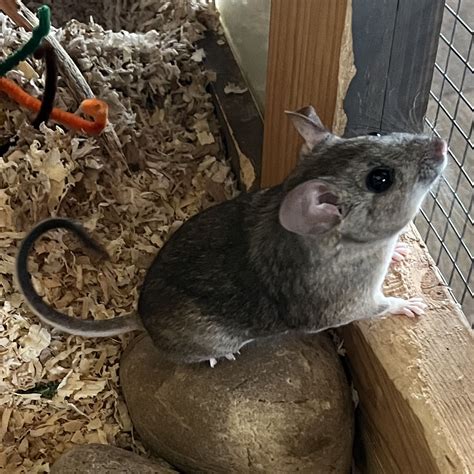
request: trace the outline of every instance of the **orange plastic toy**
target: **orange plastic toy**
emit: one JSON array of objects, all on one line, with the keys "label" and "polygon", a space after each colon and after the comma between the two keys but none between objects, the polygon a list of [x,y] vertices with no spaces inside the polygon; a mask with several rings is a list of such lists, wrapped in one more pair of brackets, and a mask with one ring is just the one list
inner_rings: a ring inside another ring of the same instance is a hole
[{"label": "orange plastic toy", "polygon": [[[91,135],[97,135],[101,133],[107,125],[108,113],[108,107],[106,103],[96,98],[84,100],[80,105],[80,111],[92,117],[93,121],[87,120],[72,113],[56,108],[51,111],[50,119],[55,121],[71,129],[81,131]],[[41,106],[41,101],[25,92],[21,87],[11,80],[6,78],[0,77],[0,91],[4,92],[9,98],[21,105],[33,111],[38,112]]]}]

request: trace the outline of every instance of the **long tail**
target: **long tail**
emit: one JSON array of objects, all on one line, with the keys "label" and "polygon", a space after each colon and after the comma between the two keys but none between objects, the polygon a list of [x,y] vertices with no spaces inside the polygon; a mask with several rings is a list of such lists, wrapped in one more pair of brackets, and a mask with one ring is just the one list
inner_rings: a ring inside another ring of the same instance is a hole
[{"label": "long tail", "polygon": [[63,228],[73,232],[88,249],[101,256],[107,256],[107,252],[91,237],[81,225],[65,218],[51,218],[41,222],[34,227],[21,243],[16,262],[16,277],[20,290],[23,294],[30,309],[45,323],[70,334],[91,337],[108,337],[143,329],[139,319],[135,314],[101,321],[75,319],[56,310],[44,302],[33,286],[31,276],[28,270],[28,259],[29,253],[37,239],[50,230]]}]

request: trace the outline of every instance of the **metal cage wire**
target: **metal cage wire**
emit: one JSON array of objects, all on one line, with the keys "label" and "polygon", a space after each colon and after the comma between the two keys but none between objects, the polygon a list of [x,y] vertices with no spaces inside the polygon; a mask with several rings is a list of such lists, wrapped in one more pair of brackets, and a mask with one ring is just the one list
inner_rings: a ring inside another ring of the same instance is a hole
[{"label": "metal cage wire", "polygon": [[474,326],[473,255],[474,232],[473,219],[473,202],[474,158],[472,137],[474,109],[474,93],[473,68],[471,59],[473,48],[473,32],[474,0],[447,0],[445,6],[443,20],[425,124],[426,130],[446,139],[448,144],[449,163],[437,189],[431,192],[415,222],[445,282],[449,286],[454,297],[461,305],[470,323]]}]

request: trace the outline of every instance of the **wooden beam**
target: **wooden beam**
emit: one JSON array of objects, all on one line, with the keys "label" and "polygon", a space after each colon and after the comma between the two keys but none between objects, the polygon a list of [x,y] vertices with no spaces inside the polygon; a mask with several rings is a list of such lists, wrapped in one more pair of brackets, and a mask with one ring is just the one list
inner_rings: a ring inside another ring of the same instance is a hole
[{"label": "wooden beam", "polygon": [[416,230],[413,228],[404,240],[411,244],[412,252],[407,262],[392,272],[386,280],[386,294],[406,297],[422,295],[429,307],[426,315],[416,319],[397,317],[354,323],[338,331],[343,337],[348,361],[360,401],[360,434],[358,458],[360,471],[366,474],[456,474],[472,472],[474,468],[474,412],[473,407],[474,381],[474,336],[462,312],[438,277],[435,265]]},{"label": "wooden beam", "polygon": [[349,86],[347,94],[344,100],[344,108],[347,114],[347,127],[345,132],[348,137],[380,130],[382,126],[383,113],[388,74],[390,66],[390,58],[397,12],[397,1],[382,2],[378,0],[353,0],[353,49],[357,73]]},{"label": "wooden beam", "polygon": [[393,0],[381,2],[377,0],[353,0],[353,47],[357,73],[350,85],[344,101],[344,107],[348,120],[345,136],[353,136],[373,131],[395,132],[393,131],[420,132],[423,128],[423,121],[427,106],[445,0]]},{"label": "wooden beam", "polygon": [[393,38],[393,45],[390,57],[390,67],[388,73],[381,130],[393,132],[408,132],[421,133],[424,128],[424,118],[427,108],[430,89],[444,10],[445,0],[399,0]]},{"label": "wooden beam", "polygon": [[[295,166],[300,144],[299,139],[284,112],[310,104],[314,105],[325,125],[331,128],[337,123],[339,127],[344,123],[339,115],[346,88],[351,78],[352,59],[346,60],[352,53],[348,32],[351,26],[350,11],[350,0],[272,0],[271,5],[269,47],[267,69],[264,140],[261,183],[263,187],[274,185],[282,181]],[[339,66],[346,63],[345,68]]]}]

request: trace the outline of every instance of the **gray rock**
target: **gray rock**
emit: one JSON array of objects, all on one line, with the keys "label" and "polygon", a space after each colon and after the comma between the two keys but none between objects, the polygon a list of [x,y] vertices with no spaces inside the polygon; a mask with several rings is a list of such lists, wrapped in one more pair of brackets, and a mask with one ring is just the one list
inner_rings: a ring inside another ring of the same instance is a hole
[{"label": "gray rock", "polygon": [[193,473],[309,473],[313,474],[348,473],[351,465],[353,430],[353,409],[350,391],[343,369],[330,339],[325,334],[269,340],[246,346],[236,361],[220,361],[213,370],[206,363],[180,366],[163,360],[147,336],[140,336],[129,346],[122,359],[120,372],[122,388],[133,423],[143,442],[157,455],[165,459],[184,472]]},{"label": "gray rock", "polygon": [[164,461],[160,460],[149,460],[131,452],[113,446],[98,444],[90,444],[75,447],[65,453],[55,462],[50,471],[51,474],[170,474],[178,472]]}]

